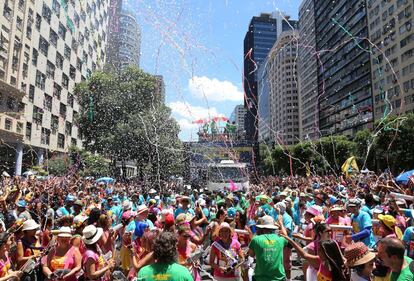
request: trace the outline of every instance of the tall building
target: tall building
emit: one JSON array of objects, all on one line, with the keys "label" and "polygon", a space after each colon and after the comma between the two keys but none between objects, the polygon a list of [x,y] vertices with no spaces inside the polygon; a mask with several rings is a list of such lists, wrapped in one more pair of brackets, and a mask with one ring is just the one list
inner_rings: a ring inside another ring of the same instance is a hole
[{"label": "tall building", "polygon": [[258,127],[258,141],[261,143],[269,143],[273,140],[271,138],[270,117],[271,119],[270,110],[270,91],[269,74],[267,64],[263,62],[260,66],[258,70]]},{"label": "tall building", "polygon": [[298,28],[299,36],[298,63],[298,86],[299,98],[300,120],[300,140],[311,139],[315,139],[319,137],[318,91],[318,70],[316,50],[315,23],[313,0],[304,0],[299,8],[299,23]]},{"label": "tall building", "polygon": [[257,79],[257,70],[259,65],[266,57],[276,40],[277,34],[277,28],[276,19],[270,14],[262,13],[260,16],[252,18],[247,32],[244,39],[244,87],[245,97],[244,106],[247,111],[245,122],[246,140],[255,141],[258,139],[258,134],[257,130],[258,126],[257,110],[258,104]]},{"label": "tall building", "polygon": [[366,0],[340,0],[336,1],[314,0],[315,20],[316,48],[319,53],[318,80],[319,126],[321,135],[339,134],[350,136],[354,135],[358,130],[372,126],[372,96],[371,81],[370,46],[367,40],[357,39],[368,37],[367,11]]},{"label": "tall building", "polygon": [[270,133],[272,141],[285,145],[290,145],[299,142],[299,107],[297,85],[297,56],[298,34],[297,30],[282,32],[269,54],[266,64],[270,94]]},{"label": "tall building", "polygon": [[133,65],[139,68],[140,57],[141,31],[134,13],[123,8],[122,0],[113,0],[113,13],[115,14],[114,19],[115,23],[110,24],[111,32],[107,52],[107,66],[111,69],[119,71],[129,65]]},{"label": "tall building", "polygon": [[23,154],[32,152],[36,155],[38,162],[42,163],[47,151],[65,153],[70,145],[81,146],[81,138],[74,120],[80,108],[73,93],[75,85],[85,79],[95,70],[101,68],[104,61],[107,36],[106,29],[108,21],[108,1],[91,0],[79,1],[61,1],[57,0],[21,1],[3,1],[0,7],[0,105],[1,110],[0,137],[13,150],[15,155],[8,154],[1,160],[15,165],[15,173],[20,174],[22,170]]},{"label": "tall building", "polygon": [[374,106],[374,119],[378,120],[389,114],[408,113],[414,112],[414,81],[413,77],[414,69],[414,29],[412,28],[414,19],[413,3],[408,1],[377,1],[367,0],[368,13],[369,35],[371,42],[377,46],[372,48],[371,64]]},{"label": "tall building", "polygon": [[244,130],[244,126],[245,116],[247,112],[243,105],[237,105],[231,114],[230,119],[231,122],[235,122],[235,123],[237,127],[237,132],[241,132]]}]

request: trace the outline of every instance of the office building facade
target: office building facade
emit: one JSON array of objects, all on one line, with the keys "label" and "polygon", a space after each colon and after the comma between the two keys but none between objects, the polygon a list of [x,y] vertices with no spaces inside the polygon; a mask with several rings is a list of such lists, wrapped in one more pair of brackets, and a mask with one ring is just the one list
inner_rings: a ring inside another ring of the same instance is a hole
[{"label": "office building facade", "polygon": [[243,105],[237,105],[231,114],[230,119],[231,122],[235,122],[235,123],[237,127],[237,132],[243,132],[244,128],[244,124],[245,118],[247,111],[244,107]]},{"label": "office building facade", "polygon": [[285,145],[291,145],[299,142],[299,108],[297,79],[297,54],[298,34],[297,30],[288,31],[282,32],[269,54],[266,65],[268,73],[268,77],[270,97],[270,134],[273,142]]},{"label": "office building facade", "polygon": [[71,145],[81,146],[81,139],[75,121],[79,106],[74,95],[74,86],[85,79],[94,71],[101,68],[105,59],[105,50],[107,39],[106,29],[108,22],[108,1],[93,0],[83,1],[69,1],[47,0],[42,1],[23,0],[19,1],[3,1],[0,7],[0,86],[1,96],[6,98],[6,103],[2,100],[1,110],[0,137],[7,140],[7,144],[15,150],[16,157],[14,161],[16,174],[21,174],[23,152],[34,151],[40,165],[50,151],[65,153]]},{"label": "office building facade", "polygon": [[319,52],[318,71],[319,128],[321,135],[340,134],[347,136],[353,136],[359,130],[371,127],[373,119],[372,106],[371,67],[368,41],[354,38],[368,38],[367,9],[366,0],[342,0],[336,1],[314,0],[315,20],[316,48]]},{"label": "office building facade", "polygon": [[271,143],[271,137],[270,120],[271,116],[270,109],[270,88],[268,68],[266,63],[262,63],[258,70],[259,79],[258,80],[258,139],[259,143]]},{"label": "office building facade", "polygon": [[110,33],[107,51],[107,60],[106,64],[107,68],[116,71],[120,71],[130,65],[139,67],[141,47],[141,31],[137,21],[135,13],[134,13],[123,8],[122,1],[118,0],[113,2],[114,8],[113,12],[115,15],[113,20],[118,22],[110,24]]},{"label": "office building facade", "polygon": [[378,47],[372,47],[371,63],[374,107],[374,116],[375,120],[379,120],[390,114],[410,113],[414,112],[414,80],[413,76],[414,70],[414,5],[412,1],[379,1],[367,0],[369,35],[370,41]]},{"label": "office building facade", "polygon": [[300,140],[312,140],[319,137],[318,89],[318,70],[315,35],[315,22],[313,0],[304,0],[299,8],[299,22],[298,27],[299,39],[298,60],[297,59],[298,79],[299,106],[300,112]]}]

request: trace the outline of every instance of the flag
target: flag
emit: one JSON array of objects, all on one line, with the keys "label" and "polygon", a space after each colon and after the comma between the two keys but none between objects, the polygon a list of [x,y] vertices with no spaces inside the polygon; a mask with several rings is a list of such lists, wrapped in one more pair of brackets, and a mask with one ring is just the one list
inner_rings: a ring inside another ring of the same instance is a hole
[{"label": "flag", "polygon": [[356,160],[354,156],[351,156],[345,161],[341,168],[342,172],[344,173],[346,177],[348,177],[353,174],[359,172],[359,169]]},{"label": "flag", "polygon": [[306,175],[308,178],[311,174],[310,165],[309,167],[309,162],[306,162],[305,167],[306,165]]}]

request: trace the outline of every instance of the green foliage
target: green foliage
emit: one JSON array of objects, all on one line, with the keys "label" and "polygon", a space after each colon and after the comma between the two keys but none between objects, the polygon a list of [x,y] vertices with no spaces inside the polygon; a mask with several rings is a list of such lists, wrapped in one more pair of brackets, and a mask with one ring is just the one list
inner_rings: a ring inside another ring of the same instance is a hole
[{"label": "green foliage", "polygon": [[47,176],[48,173],[44,169],[42,166],[32,166],[29,170],[36,173],[37,176]]},{"label": "green foliage", "polygon": [[359,167],[379,172],[389,168],[395,174],[399,174],[400,172],[410,170],[414,168],[414,145],[412,144],[414,139],[414,114],[406,114],[408,115],[386,117],[388,118],[377,121],[374,125],[375,131],[365,130],[359,131],[352,140],[348,140],[345,136],[333,136],[325,137],[315,141],[309,142],[302,142],[287,148],[279,146],[273,149],[271,155],[267,154],[263,158],[263,169],[266,174],[289,174],[290,170],[289,163],[289,155],[293,158],[293,169],[294,173],[304,175],[306,172],[306,163],[308,163],[313,173],[322,174],[339,174],[341,166],[349,156],[356,156]]},{"label": "green foliage", "polygon": [[50,175],[61,176],[65,175],[71,165],[71,163],[70,159],[66,156],[58,156],[51,159],[47,160],[46,165],[47,165],[47,169]]},{"label": "green foliage", "polygon": [[171,117],[170,109],[160,102],[160,98],[157,94],[156,81],[154,77],[137,68],[131,67],[119,74],[100,72],[94,73],[89,80],[78,85],[75,91],[81,107],[77,121],[80,133],[84,136],[84,145],[87,150],[98,153],[107,157],[113,162],[117,160],[135,160],[141,176],[145,175],[154,181],[165,179],[172,175],[181,173],[182,165],[182,144],[178,138],[179,128],[177,123]]}]

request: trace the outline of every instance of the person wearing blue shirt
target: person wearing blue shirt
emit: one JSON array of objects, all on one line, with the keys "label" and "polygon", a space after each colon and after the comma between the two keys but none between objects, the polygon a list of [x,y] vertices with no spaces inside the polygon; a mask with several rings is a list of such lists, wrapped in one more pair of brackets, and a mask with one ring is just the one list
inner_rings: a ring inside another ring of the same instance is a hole
[{"label": "person wearing blue shirt", "polygon": [[66,216],[71,215],[73,211],[72,210],[71,208],[73,204],[76,200],[76,197],[70,194],[66,196],[65,201],[65,206],[60,207],[56,212],[56,214],[58,217],[62,217]]},{"label": "person wearing blue shirt", "polygon": [[195,213],[193,209],[189,208],[190,203],[190,199],[188,196],[184,196],[180,199],[181,207],[177,208],[174,212],[174,218],[176,218],[179,214],[184,213],[184,214],[188,213],[194,216],[195,216]]},{"label": "person wearing blue shirt", "polygon": [[414,226],[411,226],[406,229],[403,236],[403,241],[407,250],[407,256],[413,259],[414,257]]},{"label": "person wearing blue shirt", "polygon": [[357,199],[350,199],[349,202],[348,207],[351,213],[351,218],[353,230],[353,235],[347,235],[347,241],[352,240],[356,242],[359,241],[363,242],[366,246],[371,247],[375,246],[375,242],[372,230],[372,220],[369,214],[365,212],[360,210],[360,201]]}]

